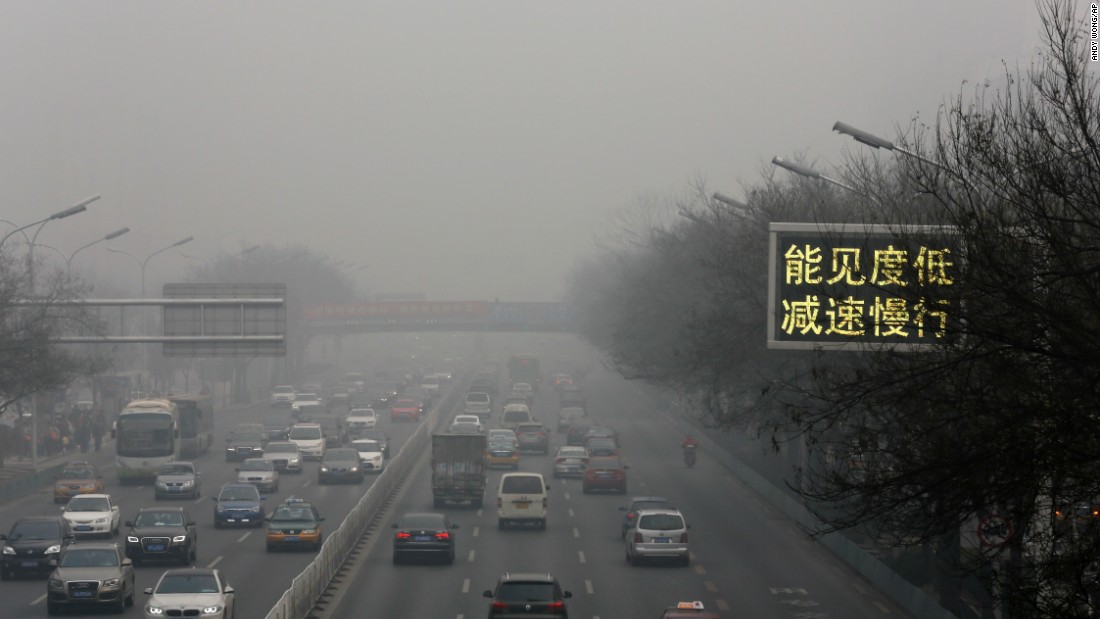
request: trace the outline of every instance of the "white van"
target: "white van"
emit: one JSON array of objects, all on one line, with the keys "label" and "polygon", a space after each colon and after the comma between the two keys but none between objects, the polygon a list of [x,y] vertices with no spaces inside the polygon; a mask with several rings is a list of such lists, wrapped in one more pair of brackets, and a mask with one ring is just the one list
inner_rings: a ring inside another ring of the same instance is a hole
[{"label": "white van", "polygon": [[534,524],[545,531],[549,488],[541,474],[526,472],[515,473],[506,473],[502,476],[499,488],[497,501],[498,513],[498,528],[503,529],[513,524]]},{"label": "white van", "polygon": [[463,411],[466,414],[471,414],[476,415],[484,422],[491,416],[492,408],[492,400],[489,393],[475,391],[467,393]]},{"label": "white van", "polygon": [[516,430],[521,423],[529,423],[537,421],[531,413],[529,408],[526,404],[518,403],[513,403],[505,406],[501,419],[501,427],[509,429]]}]

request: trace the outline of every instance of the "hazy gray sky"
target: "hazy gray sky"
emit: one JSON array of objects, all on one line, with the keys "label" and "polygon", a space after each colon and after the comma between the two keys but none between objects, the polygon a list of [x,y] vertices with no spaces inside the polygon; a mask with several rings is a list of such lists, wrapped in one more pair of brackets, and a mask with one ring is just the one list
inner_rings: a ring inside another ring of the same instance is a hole
[{"label": "hazy gray sky", "polygon": [[[757,180],[762,162],[803,152],[827,166],[850,141],[829,131],[837,119],[889,138],[917,112],[929,120],[945,97],[958,93],[962,82],[1000,76],[1002,62],[1028,64],[1039,41],[1039,24],[1032,0],[748,2],[731,0],[335,2],[64,2],[0,1],[0,88],[2,217],[22,225],[99,192],[89,212],[47,226],[38,239],[67,253],[125,224],[134,230],[115,244],[141,257],[189,234],[197,238],[184,252],[210,256],[258,243],[297,243],[368,268],[354,274],[375,292],[425,292],[433,299],[556,300],[567,272],[616,210],[647,193],[680,193],[699,175],[714,189],[737,195],[740,182]],[[77,262],[135,286],[137,267],[98,245],[79,254]],[[150,263],[149,284],[175,277],[193,262],[169,253]]]}]

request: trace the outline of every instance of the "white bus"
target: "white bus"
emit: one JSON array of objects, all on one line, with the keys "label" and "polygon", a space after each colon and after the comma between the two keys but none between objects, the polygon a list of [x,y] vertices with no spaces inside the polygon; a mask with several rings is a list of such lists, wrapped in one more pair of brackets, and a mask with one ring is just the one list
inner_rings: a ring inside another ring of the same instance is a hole
[{"label": "white bus", "polygon": [[130,402],[119,414],[111,434],[116,440],[117,453],[116,460],[117,472],[120,483],[152,481],[161,465],[167,462],[178,459],[180,452],[179,414],[175,403],[162,399],[144,399]]}]

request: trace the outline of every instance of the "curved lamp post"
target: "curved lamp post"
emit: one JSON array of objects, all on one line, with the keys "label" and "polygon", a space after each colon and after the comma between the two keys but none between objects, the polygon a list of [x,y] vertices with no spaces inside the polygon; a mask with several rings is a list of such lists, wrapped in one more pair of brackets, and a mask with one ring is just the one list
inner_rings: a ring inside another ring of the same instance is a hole
[{"label": "curved lamp post", "polygon": [[[88,204],[98,200],[101,196],[97,194],[83,200],[70,208],[57,212],[44,219],[22,226],[18,227],[0,239],[0,247],[13,234],[34,226],[47,223],[52,220],[57,219],[61,219],[85,211]],[[33,238],[31,243],[33,246]]]},{"label": "curved lamp post", "polygon": [[104,236],[78,248],[67,258],[66,265],[67,271],[71,269],[72,260],[77,253],[100,242],[112,240],[129,232],[130,230],[127,226],[118,230],[112,232]]},{"label": "curved lamp post", "polygon": [[772,163],[777,166],[799,175],[807,177],[812,179],[824,181],[843,188],[858,194],[866,196],[864,193],[846,184],[819,173],[812,169],[783,159],[777,156],[773,158]]},{"label": "curved lamp post", "polygon": [[940,164],[916,153],[896,145],[892,142],[856,128],[839,121],[834,124],[832,130],[851,137],[859,142],[877,149],[884,149],[899,153],[940,169],[947,172],[952,171]]}]

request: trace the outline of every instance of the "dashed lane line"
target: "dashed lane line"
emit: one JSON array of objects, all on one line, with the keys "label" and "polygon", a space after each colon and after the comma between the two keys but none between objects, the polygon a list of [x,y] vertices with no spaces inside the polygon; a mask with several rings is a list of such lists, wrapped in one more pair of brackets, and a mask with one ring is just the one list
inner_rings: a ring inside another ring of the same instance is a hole
[{"label": "dashed lane line", "polygon": [[873,603],[879,610],[885,614],[891,614],[891,610],[883,604],[877,601],[873,601]]},{"label": "dashed lane line", "polygon": [[472,531],[472,537],[478,537],[479,535],[479,530],[480,530],[479,526],[475,526]]},{"label": "dashed lane line", "polygon": [[209,563],[205,568],[209,569],[214,567],[222,561],[223,557],[223,556],[219,555]]},{"label": "dashed lane line", "polygon": [[568,513],[571,518],[575,517],[574,509],[570,508],[568,510]]},{"label": "dashed lane line", "polygon": [[468,562],[472,564],[475,560],[476,552],[475,550],[470,550],[468,556]]},{"label": "dashed lane line", "polygon": [[586,559],[585,555],[583,551],[578,551],[579,561],[579,562],[583,564],[586,563]]},{"label": "dashed lane line", "polygon": [[714,593],[718,592],[718,589],[714,582],[708,580],[704,580],[703,584],[705,588],[708,592]]},{"label": "dashed lane line", "polygon": [[730,605],[722,598],[715,599],[715,604],[719,610],[724,611],[730,611],[731,609]]},{"label": "dashed lane line", "polygon": [[585,582],[586,592],[591,595],[594,594],[594,589],[591,580],[586,579]]},{"label": "dashed lane line", "polygon": [[247,539],[252,533],[251,531],[244,533],[242,536],[237,539],[237,543],[240,543]]},{"label": "dashed lane line", "polygon": [[462,593],[467,594],[465,593],[469,593],[470,583],[470,579],[466,578],[468,579],[464,579],[462,587]]},{"label": "dashed lane line", "polygon": [[580,533],[578,528],[574,527],[573,530],[573,534],[574,538],[578,538],[579,540]]},{"label": "dashed lane line", "polygon": [[44,594],[42,595],[31,602],[30,603],[31,606],[37,605],[45,600],[48,594]]}]

